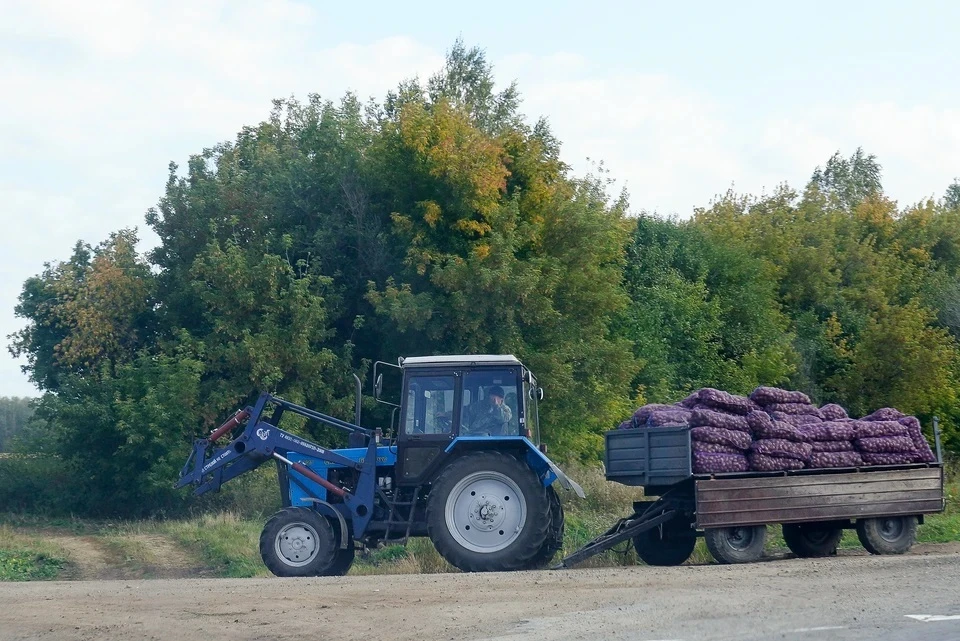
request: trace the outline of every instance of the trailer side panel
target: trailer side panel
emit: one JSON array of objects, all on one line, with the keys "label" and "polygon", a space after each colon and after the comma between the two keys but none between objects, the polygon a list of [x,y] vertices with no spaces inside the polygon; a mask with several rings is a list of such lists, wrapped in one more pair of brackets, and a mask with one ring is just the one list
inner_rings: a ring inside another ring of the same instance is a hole
[{"label": "trailer side panel", "polygon": [[840,520],[885,516],[916,515],[940,512],[944,507],[942,467],[914,469],[863,471],[857,473],[819,474],[768,477],[699,479],[695,483],[696,505],[696,528],[710,528],[749,525]]}]

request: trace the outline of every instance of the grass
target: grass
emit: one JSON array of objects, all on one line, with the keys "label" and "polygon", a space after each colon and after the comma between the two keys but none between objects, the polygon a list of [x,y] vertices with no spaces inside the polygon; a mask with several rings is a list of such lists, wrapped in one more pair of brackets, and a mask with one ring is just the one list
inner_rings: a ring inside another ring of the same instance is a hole
[{"label": "grass", "polygon": [[[0,580],[55,579],[71,565],[69,558],[57,544],[55,536],[71,535],[94,539],[114,563],[130,577],[151,576],[150,568],[159,568],[169,561],[163,554],[176,553],[186,574],[227,577],[270,576],[259,556],[259,535],[269,512],[248,512],[227,509],[186,519],[128,521],[100,521],[70,518],[54,519],[14,513],[0,514]],[[618,519],[628,515],[634,501],[644,498],[639,489],[608,482],[598,468],[566,466],[569,474],[584,486],[588,499],[580,500],[570,492],[559,490],[566,512],[566,534],[563,548],[557,559],[574,551],[608,528]],[[355,575],[457,572],[438,554],[428,538],[411,539],[407,547],[392,546],[359,553],[350,573]],[[928,516],[918,531],[918,542],[933,543],[960,541],[960,467],[951,466],[947,474],[945,513]],[[582,566],[595,567],[638,563],[631,544],[625,543],[618,548],[589,559]],[[786,551],[778,525],[768,529],[768,551]],[[703,541],[699,540],[689,563],[712,563]],[[846,531],[840,548],[860,548],[855,532]],[[269,508],[271,499],[266,489],[261,489],[260,507]],[[263,483],[276,483],[272,479],[264,478]]]},{"label": "grass", "polygon": [[189,551],[195,554],[216,576],[229,577],[269,576],[269,572],[263,564],[259,554],[259,538],[264,521],[244,518],[234,512],[223,512],[193,519],[158,522],[156,527],[158,532],[168,536]]},{"label": "grass", "polygon": [[66,565],[66,561],[59,549],[52,543],[32,537],[26,537],[7,526],[0,526],[0,581],[52,580],[57,578]]}]

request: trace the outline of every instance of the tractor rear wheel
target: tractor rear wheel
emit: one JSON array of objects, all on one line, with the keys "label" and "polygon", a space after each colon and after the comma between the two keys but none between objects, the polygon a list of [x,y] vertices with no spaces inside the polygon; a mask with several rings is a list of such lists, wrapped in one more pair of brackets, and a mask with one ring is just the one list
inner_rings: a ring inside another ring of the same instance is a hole
[{"label": "tractor rear wheel", "polygon": [[333,563],[338,551],[335,532],[329,521],[313,509],[302,507],[288,507],[275,514],[266,524],[261,534],[259,547],[261,556],[266,567],[274,574],[281,577],[314,576],[320,574]]},{"label": "tractor rear wheel", "polygon": [[525,569],[543,549],[548,538],[551,525],[551,506],[546,489],[528,466],[508,454],[497,452],[479,452],[466,455],[453,461],[433,482],[427,504],[426,517],[429,535],[439,553],[449,562],[463,571],[507,571]]},{"label": "tractor rear wheel", "polygon": [[550,525],[548,529],[548,535],[541,548],[525,569],[541,569],[546,567],[563,546],[563,540],[565,529],[565,518],[562,504],[553,486],[548,486],[546,490],[550,505]]}]

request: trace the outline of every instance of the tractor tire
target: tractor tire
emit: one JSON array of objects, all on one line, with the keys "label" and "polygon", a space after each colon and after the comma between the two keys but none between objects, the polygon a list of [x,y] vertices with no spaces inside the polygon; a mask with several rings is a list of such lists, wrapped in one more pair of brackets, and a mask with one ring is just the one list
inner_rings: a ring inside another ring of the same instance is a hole
[{"label": "tractor tire", "polygon": [[766,537],[766,525],[744,526],[705,529],[704,536],[707,547],[713,557],[721,564],[750,563],[760,559],[763,554]]},{"label": "tractor tire", "polygon": [[541,553],[550,534],[551,522],[551,506],[546,489],[531,469],[512,456],[498,452],[479,452],[466,455],[450,463],[434,481],[427,501],[426,516],[429,535],[439,553],[451,564],[466,572],[523,570]]},{"label": "tractor tire", "polygon": [[651,566],[675,566],[680,565],[688,559],[694,550],[697,538],[694,530],[688,527],[688,522],[680,523],[672,520],[661,527],[655,527],[637,535],[633,539],[634,547],[640,560]]},{"label": "tractor tire", "polygon": [[913,516],[900,516],[896,517],[882,517],[861,519],[856,522],[856,529],[860,542],[868,552],[875,555],[902,554],[908,551],[914,543],[916,538],[917,518]]},{"label": "tractor tire", "polygon": [[292,577],[315,576],[320,574],[334,562],[338,551],[335,531],[328,520],[313,509],[301,507],[286,507],[269,519],[261,533],[259,547],[262,560],[268,569],[275,575],[281,577]]},{"label": "tractor tire", "polygon": [[328,567],[318,572],[318,576],[343,576],[348,572],[354,561],[356,552],[353,538],[350,532],[347,532],[347,547],[343,549],[340,548],[340,526],[338,521],[327,517],[329,523],[335,534],[335,542],[336,548],[333,560]]},{"label": "tractor tire", "polygon": [[541,548],[525,569],[543,569],[548,566],[556,554],[562,549],[565,529],[565,518],[562,504],[553,486],[548,486],[546,490],[550,505],[550,525],[548,529],[548,535]]},{"label": "tractor tire", "polygon": [[843,532],[842,528],[836,527],[826,523],[803,523],[799,524],[782,524],[782,531],[783,537],[787,546],[798,558],[813,558],[830,556],[835,554]]}]

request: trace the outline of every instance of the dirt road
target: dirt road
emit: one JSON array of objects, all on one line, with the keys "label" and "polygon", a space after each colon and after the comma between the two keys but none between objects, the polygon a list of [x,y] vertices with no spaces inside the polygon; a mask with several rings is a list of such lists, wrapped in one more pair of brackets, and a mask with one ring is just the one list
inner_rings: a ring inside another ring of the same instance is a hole
[{"label": "dirt road", "polygon": [[893,639],[960,640],[960,557],[952,547],[901,557],[851,555],[819,560],[784,559],[741,566],[706,565],[671,568],[640,567],[495,574],[408,575],[302,579],[216,579],[0,583],[0,639],[200,639],[237,641],[246,639],[405,640],[415,641],[484,639],[540,641],[573,640],[744,640]]}]

